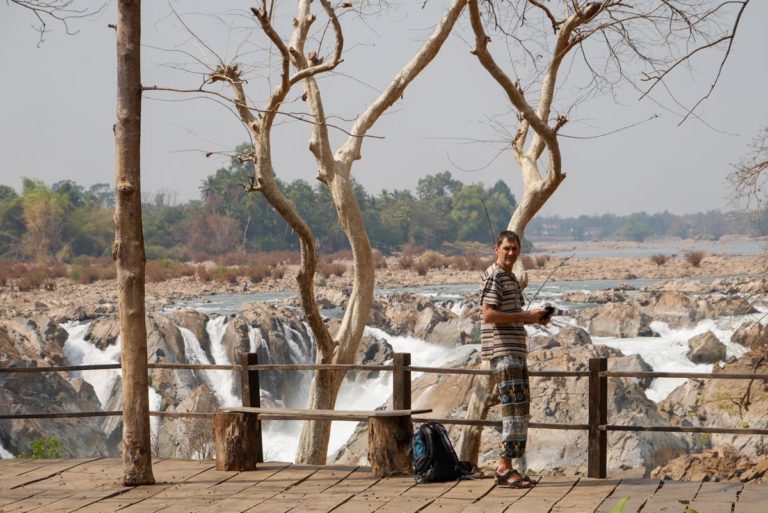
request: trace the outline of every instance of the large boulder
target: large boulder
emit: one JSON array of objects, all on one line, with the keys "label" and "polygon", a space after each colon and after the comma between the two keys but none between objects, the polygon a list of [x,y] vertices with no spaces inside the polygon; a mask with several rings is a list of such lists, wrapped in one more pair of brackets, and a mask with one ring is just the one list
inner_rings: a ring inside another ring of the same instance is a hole
[{"label": "large boulder", "polygon": [[[19,414],[45,412],[50,413],[59,413],[100,410],[100,404],[91,387],[79,378],[71,380],[58,373],[30,373],[7,374],[0,374],[0,411],[10,414]],[[62,457],[115,456],[114,452],[109,449],[104,432],[100,429],[96,418],[64,418],[53,422],[49,419],[36,419],[4,420],[0,421],[0,434],[7,450],[16,455],[28,455],[33,441],[45,438],[54,438],[62,442]],[[32,367],[37,362],[28,361]]]},{"label": "large boulder", "polygon": [[642,312],[653,320],[662,321],[673,327],[682,327],[691,325],[694,319],[693,304],[692,300],[686,295],[678,291],[666,291],[659,293],[653,293],[649,295],[641,295],[636,299],[642,307]]},{"label": "large boulder", "polygon": [[721,444],[700,454],[684,455],[677,457],[665,465],[655,468],[651,474],[651,478],[691,481],[717,481],[750,482],[763,483],[768,482],[768,459],[761,458],[756,461],[739,451],[730,444]]},{"label": "large boulder", "polygon": [[224,354],[227,361],[223,362],[216,363],[225,364],[239,363],[239,354],[250,352],[250,336],[249,338],[250,324],[246,319],[240,316],[231,315],[227,320],[224,333],[221,342],[224,349]]},{"label": "large boulder", "polygon": [[[731,428],[741,428],[764,429],[768,428],[768,387],[760,380],[710,379],[692,379],[685,382],[672,392],[659,406],[668,416],[668,422],[673,425]],[[702,448],[707,449],[717,444],[728,443],[749,457],[763,457],[766,451],[765,437],[750,435],[724,434],[702,435]],[[768,359],[765,352],[751,351],[732,361],[714,367],[712,372],[718,374],[751,373],[764,374],[768,373]]]},{"label": "large boulder", "polygon": [[625,292],[621,290],[609,289],[611,290],[581,292],[583,291],[567,291],[562,293],[560,300],[571,303],[594,304],[619,303],[623,303],[627,301],[627,296]]},{"label": "large boulder", "polygon": [[629,338],[627,337],[653,336],[654,334],[650,327],[651,317],[646,314],[635,304],[614,304],[610,303],[582,310],[576,316],[578,322],[593,336]]},{"label": "large boulder", "polygon": [[[392,347],[385,339],[372,334],[367,334],[362,337],[354,363],[369,365],[383,365],[393,359],[394,351]],[[380,376],[382,371],[351,371],[346,373],[345,380],[345,386],[355,383],[360,386],[365,384],[370,380],[377,380]],[[339,324],[337,320],[333,324],[333,334],[337,329]]]},{"label": "large boulder", "polygon": [[[213,433],[212,418],[167,418],[157,423],[155,440],[153,442],[153,450],[156,456],[163,458],[198,459],[210,459],[214,456],[213,445]],[[213,391],[206,385],[200,385],[193,390],[177,405],[167,410],[177,412],[214,412],[219,406],[219,401]]]},{"label": "large boulder", "polygon": [[177,326],[168,318],[162,315],[154,314],[147,315],[147,350],[149,362],[187,363],[185,342],[183,337]]},{"label": "large boulder", "polygon": [[768,350],[768,326],[757,321],[753,321],[742,325],[737,329],[731,337],[731,342],[735,342],[754,350],[764,351]]},{"label": "large boulder", "polygon": [[206,327],[209,320],[209,316],[205,314],[192,309],[178,309],[166,312],[165,315],[173,322],[180,327],[189,330],[197,339],[201,347],[212,361],[210,354],[210,339]]},{"label": "large boulder", "polygon": [[91,343],[100,350],[104,350],[108,346],[115,344],[120,332],[120,322],[117,315],[110,315],[93,321],[89,326],[84,337],[85,340]]},{"label": "large boulder", "polygon": [[40,366],[57,365],[67,365],[68,361],[63,351],[63,344],[62,339],[66,341],[66,332],[55,324],[47,317],[37,314],[34,319],[17,317],[5,322],[3,328],[4,334],[0,340],[3,344],[4,350],[9,352],[4,357],[12,355],[25,360],[39,362]]},{"label": "large boulder", "polygon": [[[608,363],[608,370],[616,372],[653,372],[653,368],[638,354],[614,357],[609,358]],[[640,377],[636,378],[627,378],[633,383],[638,385],[643,389],[647,389],[653,381],[652,377]]]},{"label": "large boulder", "polygon": [[721,317],[729,317],[757,313],[757,311],[752,303],[739,295],[734,294],[726,296],[716,295],[701,296],[695,299],[694,306],[694,312],[693,317],[696,321],[704,319],[715,319]]},{"label": "large boulder", "polygon": [[726,349],[725,345],[721,343],[715,334],[710,331],[695,336],[688,340],[689,350],[687,354],[688,359],[697,364],[706,363],[715,363],[724,359],[726,355]]}]

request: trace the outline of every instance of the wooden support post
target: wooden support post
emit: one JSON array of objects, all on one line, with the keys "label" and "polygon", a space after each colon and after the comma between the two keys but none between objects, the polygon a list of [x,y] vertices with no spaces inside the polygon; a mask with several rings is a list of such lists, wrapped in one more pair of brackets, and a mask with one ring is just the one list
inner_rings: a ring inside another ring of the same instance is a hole
[{"label": "wooden support post", "polygon": [[393,357],[393,383],[392,410],[411,410],[411,372],[403,368],[411,365],[411,353],[395,353]]},{"label": "wooden support post", "polygon": [[371,472],[377,477],[386,477],[394,475],[411,474],[411,458],[409,453],[413,428],[410,414],[399,416],[377,417],[370,417],[368,423],[369,432],[368,437],[368,456],[371,466]]},{"label": "wooden support post", "polygon": [[595,358],[589,360],[589,402],[588,423],[589,427],[588,436],[588,478],[605,478],[607,473],[607,431],[599,429],[607,424],[607,378],[599,376],[601,371],[607,371],[607,358]]},{"label": "wooden support post", "polygon": [[[257,353],[240,353],[239,357],[241,368],[241,388],[242,406],[247,407],[260,407],[260,395],[259,370],[249,370],[248,365],[258,365],[258,357]],[[257,418],[255,428],[258,441],[256,449],[256,461],[263,462],[261,422]]]},{"label": "wooden support post", "polygon": [[214,438],[216,454],[216,469],[226,471],[235,470],[240,471],[255,470],[258,462],[257,454],[261,454],[261,437],[257,426],[259,422],[257,414],[236,412],[218,412],[213,415]]}]

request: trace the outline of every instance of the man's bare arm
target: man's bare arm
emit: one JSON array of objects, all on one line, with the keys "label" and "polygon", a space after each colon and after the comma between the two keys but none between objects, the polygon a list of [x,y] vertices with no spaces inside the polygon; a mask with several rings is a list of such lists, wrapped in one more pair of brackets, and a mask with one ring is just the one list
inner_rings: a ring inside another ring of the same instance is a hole
[{"label": "man's bare arm", "polygon": [[543,309],[537,309],[524,312],[503,312],[496,310],[492,305],[484,304],[482,306],[483,322],[494,324],[504,324],[517,323],[532,324],[536,323],[543,324],[547,324],[550,320],[541,320],[546,316],[547,311]]}]

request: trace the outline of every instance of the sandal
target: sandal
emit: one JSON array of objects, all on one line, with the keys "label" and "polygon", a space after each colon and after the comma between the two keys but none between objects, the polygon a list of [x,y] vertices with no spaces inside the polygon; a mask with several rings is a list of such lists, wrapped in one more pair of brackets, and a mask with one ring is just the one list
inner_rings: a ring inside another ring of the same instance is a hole
[{"label": "sandal", "polygon": [[[516,489],[524,489],[533,488],[539,481],[532,481],[528,476],[524,476],[515,470],[510,470],[503,474],[495,473],[496,484],[500,486],[504,486]],[[518,477],[518,479],[510,480],[513,477]]]}]

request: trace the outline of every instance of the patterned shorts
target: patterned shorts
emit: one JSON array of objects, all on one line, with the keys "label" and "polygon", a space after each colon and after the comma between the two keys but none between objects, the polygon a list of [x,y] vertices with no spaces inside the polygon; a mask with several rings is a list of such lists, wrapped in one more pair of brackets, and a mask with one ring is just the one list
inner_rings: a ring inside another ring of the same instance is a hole
[{"label": "patterned shorts", "polygon": [[515,356],[500,356],[492,359],[491,365],[499,392],[502,412],[502,420],[503,424],[500,451],[500,456],[508,458],[520,458],[525,454],[530,408],[530,391],[526,359]]}]

